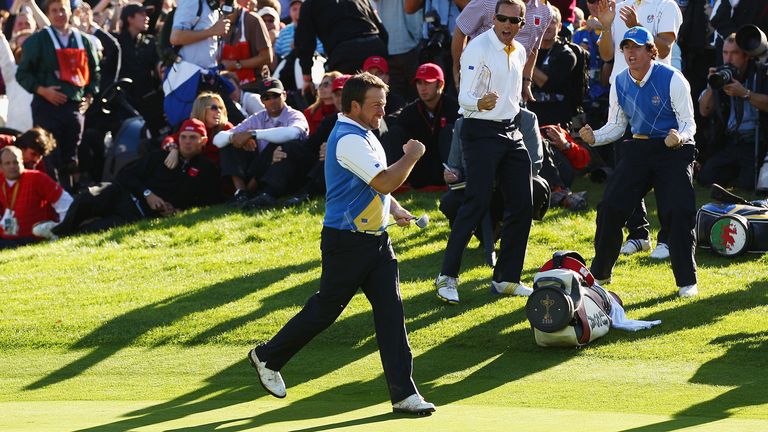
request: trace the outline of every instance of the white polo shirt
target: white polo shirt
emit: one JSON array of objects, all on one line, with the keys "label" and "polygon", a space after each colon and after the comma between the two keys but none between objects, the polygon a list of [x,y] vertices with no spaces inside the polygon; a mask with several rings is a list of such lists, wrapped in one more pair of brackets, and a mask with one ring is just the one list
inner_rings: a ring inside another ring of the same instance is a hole
[{"label": "white polo shirt", "polygon": [[[505,45],[498,39],[493,27],[469,42],[460,58],[461,75],[459,97],[459,105],[465,118],[492,120],[508,120],[516,117],[520,109],[522,85],[522,71],[527,57],[524,46],[517,41],[513,40],[512,45],[514,49],[508,56],[505,50]],[[496,92],[499,96],[494,110],[478,111],[477,103],[481,95],[474,94],[473,89],[477,87],[477,81],[483,70],[490,71],[490,80],[487,88],[489,92]]]}]

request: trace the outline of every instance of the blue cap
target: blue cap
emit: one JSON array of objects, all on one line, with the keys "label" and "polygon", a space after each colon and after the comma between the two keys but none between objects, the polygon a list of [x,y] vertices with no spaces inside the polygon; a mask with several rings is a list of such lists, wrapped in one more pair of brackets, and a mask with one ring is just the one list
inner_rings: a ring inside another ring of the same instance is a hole
[{"label": "blue cap", "polygon": [[626,31],[622,39],[620,46],[623,46],[624,41],[630,40],[639,45],[644,45],[648,43],[654,44],[654,39],[650,32],[645,28],[641,26],[634,26]]}]

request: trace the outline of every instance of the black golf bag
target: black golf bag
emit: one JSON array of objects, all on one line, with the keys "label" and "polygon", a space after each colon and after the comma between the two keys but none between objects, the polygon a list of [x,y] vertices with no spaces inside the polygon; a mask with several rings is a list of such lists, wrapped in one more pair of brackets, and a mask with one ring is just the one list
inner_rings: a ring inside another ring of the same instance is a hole
[{"label": "black golf bag", "polygon": [[576,251],[558,251],[541,268],[534,278],[533,293],[529,296],[526,306],[526,315],[532,327],[536,343],[540,346],[582,346],[608,333],[611,325],[611,297],[621,305],[620,298],[596,284],[583,259]]},{"label": "black golf bag", "polygon": [[717,254],[730,257],[739,255],[746,252],[755,253],[764,253],[768,251],[768,200],[747,201],[725,190],[717,184],[713,184],[710,196],[718,202],[707,203],[698,210],[696,218],[696,231],[698,243],[702,248],[710,248]]}]

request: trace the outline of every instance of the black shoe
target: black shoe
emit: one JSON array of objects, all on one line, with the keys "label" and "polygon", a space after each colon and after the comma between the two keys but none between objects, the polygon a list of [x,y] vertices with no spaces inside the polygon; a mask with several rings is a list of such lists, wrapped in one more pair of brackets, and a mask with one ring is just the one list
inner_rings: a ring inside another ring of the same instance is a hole
[{"label": "black shoe", "polygon": [[265,192],[262,192],[252,199],[247,201],[242,208],[246,210],[250,210],[264,208],[269,208],[274,207],[277,203],[277,199]]},{"label": "black shoe", "polygon": [[310,200],[310,195],[307,193],[300,193],[285,201],[283,205],[285,208],[298,206]]},{"label": "black shoe", "polygon": [[248,194],[245,190],[237,190],[234,195],[226,204],[233,207],[241,208],[250,198]]}]

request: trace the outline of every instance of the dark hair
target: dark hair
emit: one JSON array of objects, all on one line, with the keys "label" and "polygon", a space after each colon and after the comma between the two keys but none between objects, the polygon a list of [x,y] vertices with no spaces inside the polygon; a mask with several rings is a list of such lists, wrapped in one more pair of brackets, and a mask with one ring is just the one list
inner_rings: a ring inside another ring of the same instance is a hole
[{"label": "dark hair", "polygon": [[374,75],[367,72],[361,72],[348,79],[345,84],[342,91],[342,113],[350,113],[352,108],[352,102],[357,102],[363,106],[367,92],[372,88],[379,88],[388,93],[389,87],[379,78]]},{"label": "dark hair", "polygon": [[[658,56],[658,50],[654,43],[648,43],[644,44],[645,49],[651,53],[651,58],[655,60]],[[620,43],[620,51],[624,52],[623,51],[624,46],[625,48],[626,42],[625,44],[626,39]]]},{"label": "dark hair", "polygon": [[50,132],[40,127],[35,127],[20,135],[14,144],[21,149],[29,148],[44,156],[48,155],[57,147],[57,141]]},{"label": "dark hair", "polygon": [[71,13],[71,7],[69,1],[70,0],[45,0],[44,4],[43,5],[43,11],[46,15],[49,13],[49,9],[51,5],[57,3],[61,3],[62,5],[67,7],[70,11]]},{"label": "dark hair", "polygon": [[521,0],[498,0],[495,7],[495,13],[498,13],[501,6],[501,5],[505,4],[510,5],[518,5],[521,9],[520,17],[524,17],[525,16],[526,8],[525,3]]}]

